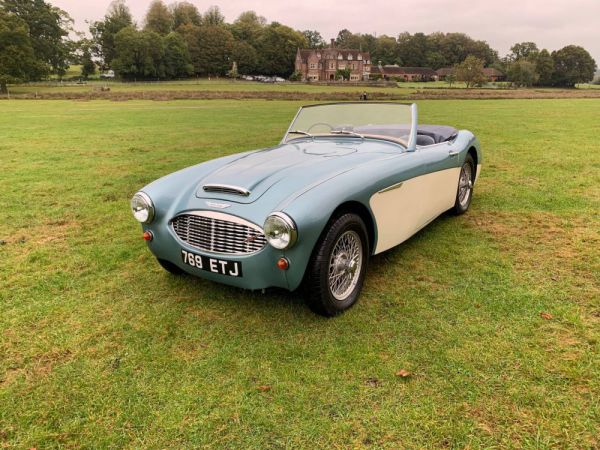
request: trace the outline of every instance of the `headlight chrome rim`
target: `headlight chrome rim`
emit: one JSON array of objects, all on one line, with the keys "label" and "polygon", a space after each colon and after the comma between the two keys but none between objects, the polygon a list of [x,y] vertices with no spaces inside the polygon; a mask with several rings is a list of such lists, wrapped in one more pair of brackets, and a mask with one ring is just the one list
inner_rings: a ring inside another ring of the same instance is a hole
[{"label": "headlight chrome rim", "polygon": [[[263,228],[268,244],[275,248],[279,250],[286,250],[292,247],[296,242],[298,237],[298,233],[296,225],[292,218],[286,214],[282,212],[273,212],[267,216]],[[268,221],[273,218],[279,220],[285,225],[286,231],[289,235],[289,239],[286,245],[277,245],[269,235],[268,230]]]},{"label": "headlight chrome rim", "polygon": [[[152,201],[148,195],[142,191],[138,191],[132,198],[131,201],[131,207],[134,217],[138,222],[147,224],[151,223],[154,218],[155,214],[155,209]],[[143,209],[136,210],[134,204],[135,199],[140,199],[145,206],[145,210],[147,211],[147,217],[144,219],[142,219],[136,215],[140,211]]]}]

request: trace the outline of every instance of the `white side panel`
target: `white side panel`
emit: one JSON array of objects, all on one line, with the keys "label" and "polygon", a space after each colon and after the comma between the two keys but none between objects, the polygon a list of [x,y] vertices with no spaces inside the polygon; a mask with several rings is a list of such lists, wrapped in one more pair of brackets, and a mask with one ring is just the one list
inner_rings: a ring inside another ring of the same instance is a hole
[{"label": "white side panel", "polygon": [[460,168],[453,168],[416,177],[406,181],[398,185],[392,186],[373,195],[370,200],[370,205],[376,220],[378,236],[375,253],[379,253],[395,246],[409,238],[424,226],[440,214],[449,209],[455,204]]}]

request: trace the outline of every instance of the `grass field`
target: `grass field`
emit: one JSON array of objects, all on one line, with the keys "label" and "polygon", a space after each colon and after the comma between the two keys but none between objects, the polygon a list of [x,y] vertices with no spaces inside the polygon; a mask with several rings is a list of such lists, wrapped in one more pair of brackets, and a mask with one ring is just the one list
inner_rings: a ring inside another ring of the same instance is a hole
[{"label": "grass field", "polygon": [[[13,98],[73,99],[101,99],[124,100],[136,99],[165,100],[192,99],[229,99],[244,98],[282,100],[316,100],[357,99],[362,92],[367,92],[371,99],[447,99],[546,98],[600,98],[600,89],[595,89],[596,85],[579,85],[579,89],[536,88],[516,89],[501,88],[500,84],[491,84],[483,88],[465,89],[464,83],[454,83],[451,89],[446,82],[416,82],[396,83],[396,86],[365,86],[346,84],[327,85],[323,84],[289,83],[264,83],[224,79],[195,79],[176,81],[154,82],[123,82],[108,80],[91,80],[84,84],[73,82],[45,82],[11,86],[9,95]],[[109,88],[111,92],[103,92],[102,88]]]},{"label": "grass field", "polygon": [[[421,121],[472,129],[481,139],[485,160],[470,212],[460,217],[441,217],[405,244],[372,259],[361,300],[351,311],[331,321],[314,315],[303,305],[300,294],[247,292],[189,277],[176,278],[162,271],[142,242],[140,228],[129,213],[128,199],[141,185],[177,169],[224,154],[276,144],[300,103],[271,101],[79,102],[57,101],[0,101],[0,448],[338,448],[361,447],[386,448],[598,448],[600,444],[600,219],[600,145],[598,141],[598,100],[419,101]],[[395,376],[400,369],[410,372],[408,377]]]}]

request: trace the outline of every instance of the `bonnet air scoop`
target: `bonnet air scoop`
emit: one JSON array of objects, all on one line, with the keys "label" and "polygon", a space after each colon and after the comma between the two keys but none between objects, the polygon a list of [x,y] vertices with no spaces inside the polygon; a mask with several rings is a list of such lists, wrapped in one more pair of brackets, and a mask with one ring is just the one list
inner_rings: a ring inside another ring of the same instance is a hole
[{"label": "bonnet air scoop", "polygon": [[247,197],[250,195],[250,191],[242,187],[225,184],[216,184],[207,184],[203,185],[203,189],[205,192],[224,193],[224,194],[237,195]]}]

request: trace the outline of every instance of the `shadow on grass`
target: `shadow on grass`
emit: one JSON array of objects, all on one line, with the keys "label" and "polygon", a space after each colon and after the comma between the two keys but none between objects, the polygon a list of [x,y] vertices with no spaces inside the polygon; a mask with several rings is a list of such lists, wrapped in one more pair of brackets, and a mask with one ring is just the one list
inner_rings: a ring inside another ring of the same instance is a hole
[{"label": "shadow on grass", "polygon": [[[272,313],[276,316],[283,314],[291,314],[295,316],[315,318],[320,321],[324,319],[312,313],[305,301],[305,292],[302,285],[293,291],[273,287],[269,289],[252,291],[207,280],[187,274],[175,276],[164,273],[168,290],[174,292],[179,290],[186,293],[199,293],[185,296],[186,302],[198,306],[205,306],[209,303],[218,303],[219,307],[234,308],[238,314],[242,308],[254,314],[258,311],[265,314]],[[377,278],[384,275],[389,264],[402,264],[408,249],[419,245],[422,240],[441,232],[445,224],[455,217],[444,214],[402,244],[380,254],[370,257],[368,270],[366,276],[367,282],[370,277]],[[420,272],[411,272],[410,277],[415,278],[419,276]],[[368,288],[364,285],[363,290],[363,297]],[[389,282],[398,282],[393,279]]]}]

